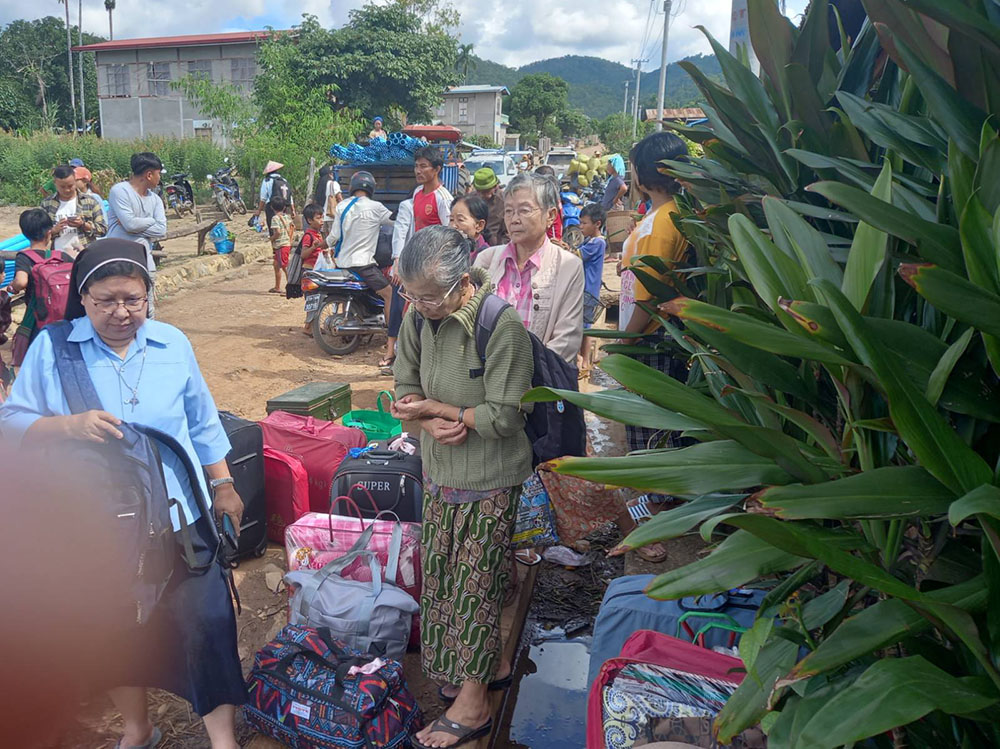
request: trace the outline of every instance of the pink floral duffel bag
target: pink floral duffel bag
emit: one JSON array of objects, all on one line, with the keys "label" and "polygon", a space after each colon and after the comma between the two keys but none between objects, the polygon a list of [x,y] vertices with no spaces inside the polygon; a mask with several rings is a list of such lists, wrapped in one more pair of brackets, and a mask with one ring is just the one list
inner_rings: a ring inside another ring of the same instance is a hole
[{"label": "pink floral duffel bag", "polygon": [[[421,528],[419,523],[398,521],[391,512],[382,512],[374,519],[363,519],[356,503],[350,497],[338,497],[333,503],[336,508],[345,507],[357,514],[352,516],[311,512],[307,513],[285,528],[285,541],[288,570],[320,569],[330,562],[354,550],[367,549],[374,552],[385,572],[386,577],[419,601],[422,584],[421,555],[420,546]],[[369,565],[359,558],[340,573],[345,578],[365,582],[372,580]],[[350,490],[368,493],[364,487],[357,485]]]}]

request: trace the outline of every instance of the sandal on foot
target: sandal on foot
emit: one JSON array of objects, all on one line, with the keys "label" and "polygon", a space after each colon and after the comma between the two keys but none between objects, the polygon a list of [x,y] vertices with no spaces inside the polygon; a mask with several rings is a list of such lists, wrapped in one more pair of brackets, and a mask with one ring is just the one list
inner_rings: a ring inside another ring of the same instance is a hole
[{"label": "sandal on foot", "polygon": [[378,368],[382,369],[390,368],[395,364],[396,356],[382,358],[378,363]]},{"label": "sandal on foot", "polygon": [[[513,683],[513,674],[511,673],[505,677],[493,680],[487,684],[487,691],[503,691],[508,689]],[[439,698],[442,702],[450,704],[457,698],[449,695],[443,691],[449,686],[454,685],[444,685],[439,687],[438,693]]]},{"label": "sandal on foot", "polygon": [[[431,733],[438,732],[449,734],[458,738],[456,742],[450,745],[445,749],[449,749],[467,744],[491,733],[493,722],[491,717],[486,723],[479,727],[470,727],[454,722],[442,715],[434,721],[431,727]],[[424,744],[414,737],[410,740],[417,749],[437,749]]]},{"label": "sandal on foot", "polygon": [[281,290],[276,288],[272,288],[268,290],[268,293],[277,294],[281,294],[285,293]]},{"label": "sandal on foot", "polygon": [[119,739],[115,746],[115,749],[153,749],[158,745],[162,738],[162,733],[158,727],[154,726],[149,740],[144,744],[136,746],[130,746],[126,747],[123,743],[124,739]]}]

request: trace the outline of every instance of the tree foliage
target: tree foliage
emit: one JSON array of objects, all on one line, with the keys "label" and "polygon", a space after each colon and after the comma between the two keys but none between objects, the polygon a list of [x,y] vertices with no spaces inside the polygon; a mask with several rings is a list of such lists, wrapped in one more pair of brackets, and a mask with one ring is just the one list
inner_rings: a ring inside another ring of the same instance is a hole
[{"label": "tree foliage", "polygon": [[[31,130],[56,128],[71,129],[73,120],[66,56],[66,26],[63,19],[50,16],[35,20],[15,20],[0,30],[0,127],[15,130]],[[98,109],[96,72],[92,54],[86,52],[84,60],[85,90],[88,115],[93,120],[97,120]],[[83,33],[84,44],[104,41],[101,37]],[[70,29],[74,40],[78,37],[75,25]],[[78,74],[77,60],[74,52],[74,74]]]},{"label": "tree foliage", "polygon": [[391,106],[403,109],[411,120],[428,120],[440,102],[442,92],[460,81],[460,75],[456,68],[459,52],[458,42],[445,25],[453,20],[448,10],[430,3],[416,4],[395,0],[387,5],[368,4],[350,12],[349,22],[341,29],[325,30],[314,17],[307,16],[299,29],[299,47],[306,80],[312,85],[325,89],[336,87],[338,100],[370,117],[384,115]]},{"label": "tree foliage", "polygon": [[568,109],[568,84],[562,79],[546,73],[528,75],[520,79],[511,90],[510,103],[511,128],[523,134],[546,134],[554,130],[557,135],[562,133],[556,122],[556,117]]}]

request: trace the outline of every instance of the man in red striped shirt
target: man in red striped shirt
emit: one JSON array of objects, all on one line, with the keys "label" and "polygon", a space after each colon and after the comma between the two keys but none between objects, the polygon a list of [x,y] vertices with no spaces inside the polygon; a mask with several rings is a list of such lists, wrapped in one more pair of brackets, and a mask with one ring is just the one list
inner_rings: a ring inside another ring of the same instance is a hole
[{"label": "man in red striped shirt", "polygon": [[443,166],[443,159],[439,149],[429,146],[417,150],[414,155],[414,174],[419,187],[413,192],[414,233],[430,225],[449,225],[450,217],[450,206],[454,198],[441,182],[441,173]]}]

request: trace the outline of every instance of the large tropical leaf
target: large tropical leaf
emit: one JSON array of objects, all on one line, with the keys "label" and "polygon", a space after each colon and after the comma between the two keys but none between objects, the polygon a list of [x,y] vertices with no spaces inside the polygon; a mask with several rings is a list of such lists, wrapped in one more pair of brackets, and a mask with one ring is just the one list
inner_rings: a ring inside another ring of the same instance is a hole
[{"label": "large tropical leaf", "polygon": [[900,276],[935,307],[962,322],[972,325],[984,333],[1000,337],[1000,297],[954,273],[932,264],[900,264],[899,269]]},{"label": "large tropical leaf", "polygon": [[761,505],[779,517],[787,519],[830,518],[844,519],[925,516],[944,513],[955,499],[955,493],[943,486],[923,468],[916,466],[885,466],[842,479],[813,485],[790,485],[770,488],[756,495]]},{"label": "large tropical leaf", "polygon": [[647,595],[658,600],[671,600],[693,595],[700,595],[733,589],[759,577],[794,568],[805,563],[805,559],[786,553],[748,533],[738,531],[724,540],[709,556],[654,578],[646,590]]},{"label": "large tropical leaf", "polygon": [[920,656],[905,658],[886,658],[872,665],[855,681],[846,688],[829,695],[806,696],[803,702],[818,698],[822,703],[807,723],[792,731],[795,749],[830,749],[862,740],[916,720],[936,709],[950,714],[969,715],[996,703],[1000,698],[990,682],[982,677],[953,677]]},{"label": "large tropical leaf", "polygon": [[659,430],[676,431],[694,431],[707,429],[704,423],[658,406],[636,394],[622,390],[610,390],[588,393],[539,387],[529,391],[522,397],[522,402],[539,402],[565,400],[600,416],[625,424]]},{"label": "large tropical leaf", "polygon": [[680,506],[657,513],[652,519],[637,526],[610,554],[614,556],[655,542],[669,540],[686,533],[705,520],[726,511],[744,498],[745,494],[708,494],[686,502]]},{"label": "large tropical leaf", "polygon": [[580,477],[598,483],[682,496],[694,496],[716,492],[739,491],[765,484],[785,484],[793,479],[773,461],[752,452],[734,441],[722,440],[698,444],[680,449],[647,452],[618,458],[562,458],[549,463],[557,472]]},{"label": "large tropical leaf", "polygon": [[[887,239],[886,233],[866,223],[860,223],[856,229],[844,273],[842,288],[843,293],[859,311],[865,311],[869,294],[876,277],[885,263]],[[891,203],[892,181],[892,171],[889,162],[885,161],[880,175],[872,191],[872,197],[887,203]]]},{"label": "large tropical leaf", "polygon": [[771,197],[765,197],[762,203],[774,243],[786,253],[797,258],[810,277],[823,277],[838,285],[842,284],[843,272],[831,256],[828,247],[818,232],[784,201]]},{"label": "large tropical leaf", "polygon": [[969,447],[905,375],[896,359],[887,355],[865,321],[839,290],[827,281],[819,280],[814,282],[826,298],[841,328],[859,357],[877,376],[885,389],[889,403],[890,415],[899,433],[924,467],[945,485],[968,491],[991,480],[992,472],[983,459]]},{"label": "large tropical leaf", "polygon": [[801,266],[790,257],[776,248],[772,242],[766,238],[751,220],[744,215],[736,214],[729,218],[729,230],[733,237],[734,247],[750,282],[761,299],[780,317],[784,314],[777,306],[778,298],[813,299],[813,291],[806,286],[807,280]]}]

